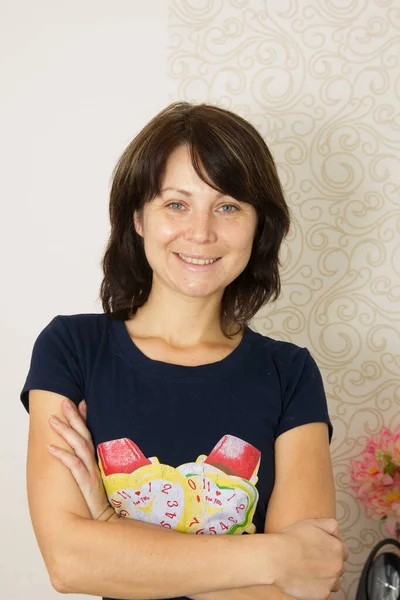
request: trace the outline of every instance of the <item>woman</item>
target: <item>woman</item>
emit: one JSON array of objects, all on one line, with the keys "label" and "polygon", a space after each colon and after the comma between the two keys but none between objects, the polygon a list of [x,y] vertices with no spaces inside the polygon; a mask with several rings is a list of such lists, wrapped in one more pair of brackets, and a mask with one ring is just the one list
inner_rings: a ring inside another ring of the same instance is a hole
[{"label": "woman", "polygon": [[257,311],[280,291],[278,252],[289,227],[289,214],[271,154],[258,132],[243,118],[215,106],[180,102],[170,105],[149,122],[125,150],[114,171],[110,202],[111,236],[103,260],[104,278],[100,289],[104,314],[57,315],[40,334],[34,344],[30,370],[20,397],[30,415],[27,474],[29,507],[37,540],[55,590],[65,593],[82,593],[129,599],[184,597],[214,600],[250,598],[322,600],[338,589],[347,551],[340,538],[335,517],[335,495],[329,449],[332,432],[321,376],[309,352],[293,344],[275,341],[251,330],[247,324]]}]

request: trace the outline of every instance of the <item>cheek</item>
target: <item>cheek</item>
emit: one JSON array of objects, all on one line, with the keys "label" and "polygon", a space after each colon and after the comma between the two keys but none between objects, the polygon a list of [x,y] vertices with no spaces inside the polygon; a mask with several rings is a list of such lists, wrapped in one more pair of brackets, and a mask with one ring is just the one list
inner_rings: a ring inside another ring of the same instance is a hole
[{"label": "cheek", "polygon": [[244,226],[241,223],[241,226],[237,227],[233,233],[232,229],[226,237],[226,242],[228,247],[234,252],[242,254],[250,254],[254,238],[255,232],[253,228]]},{"label": "cheek", "polygon": [[157,233],[161,239],[167,240],[173,238],[180,232],[181,228],[178,222],[174,222],[172,219],[167,221],[163,221],[157,224]]},{"label": "cheek", "polygon": [[180,233],[180,229],[177,223],[171,222],[170,220],[156,219],[151,219],[146,223],[145,236],[145,245],[151,253],[151,249],[161,249],[166,247],[178,237]]},{"label": "cheek", "polygon": [[166,238],[170,236],[171,234],[177,227],[176,223],[170,218],[166,218],[166,216],[159,212],[154,211],[154,213],[148,214],[145,224],[145,230],[148,234],[148,237],[153,239]]}]

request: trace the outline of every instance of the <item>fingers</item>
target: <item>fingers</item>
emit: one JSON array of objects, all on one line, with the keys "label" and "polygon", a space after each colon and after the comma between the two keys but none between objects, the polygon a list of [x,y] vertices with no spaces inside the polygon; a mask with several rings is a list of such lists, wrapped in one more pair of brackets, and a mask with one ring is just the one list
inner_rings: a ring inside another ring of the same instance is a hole
[{"label": "fingers", "polygon": [[345,561],[348,559],[349,553],[348,549],[344,543],[343,540],[342,536],[338,533],[336,534],[331,534],[342,542],[343,556],[343,560]]},{"label": "fingers", "polygon": [[94,455],[94,448],[90,433],[87,429],[80,416],[78,415],[76,410],[63,403],[62,408],[63,413],[67,420],[67,424],[54,416],[49,421],[50,426],[63,438],[72,449],[77,457],[81,460],[86,469],[91,475],[98,470]]},{"label": "fingers", "polygon": [[92,517],[95,520],[108,520],[112,518],[116,518],[116,513],[113,507],[109,505],[99,471],[92,476],[88,472],[84,464],[79,457],[67,450],[49,444],[48,448],[50,453],[64,464],[71,472],[77,484],[80,489],[88,507]]},{"label": "fingers", "polygon": [[62,403],[62,412],[67,422],[62,421],[56,417],[54,423],[50,418],[49,423],[54,431],[68,444],[72,451],[54,446],[48,446],[49,452],[70,470],[86,502],[93,519],[100,520],[106,520],[117,517],[113,508],[109,504],[95,456],[94,446],[90,433],[85,424],[86,414],[85,402],[81,402],[78,408],[67,400]]},{"label": "fingers", "polygon": [[82,411],[86,412],[86,408],[82,406],[85,401],[83,401],[79,404],[79,408],[76,407],[76,405],[67,399],[63,399],[62,408],[63,413],[71,427],[83,438],[84,438],[90,448],[94,453],[94,448],[92,438],[90,432],[87,427],[85,421],[86,417],[82,417],[81,412]]},{"label": "fingers", "polygon": [[335,592],[339,591],[341,587],[340,582],[340,580],[336,580],[336,581],[331,591],[334,592]]},{"label": "fingers", "polygon": [[345,544],[344,544],[342,536],[338,533],[331,534],[342,542],[343,557],[343,561],[347,561],[349,555],[349,551]]},{"label": "fingers", "polygon": [[48,445],[49,452],[55,457],[61,461],[71,472],[79,487],[82,488],[86,482],[88,475],[87,469],[79,457],[69,451],[53,445]]},{"label": "fingers", "polygon": [[87,401],[83,400],[79,403],[78,408],[79,413],[85,421],[86,423],[87,413],[87,407],[86,402]]},{"label": "fingers", "polygon": [[311,519],[309,520],[314,526],[318,527],[329,534],[337,537],[339,534],[339,526],[337,521],[333,518],[319,518],[317,519]]},{"label": "fingers", "polygon": [[345,561],[347,560],[349,555],[349,551],[347,547],[343,544],[343,560]]},{"label": "fingers", "polygon": [[342,582],[341,578],[337,578],[331,590],[331,592],[335,592],[339,591],[342,587]]},{"label": "fingers", "polygon": [[92,440],[91,435],[79,411],[74,403],[65,398],[62,403],[62,411],[65,416],[72,427],[85,439],[92,445]]}]

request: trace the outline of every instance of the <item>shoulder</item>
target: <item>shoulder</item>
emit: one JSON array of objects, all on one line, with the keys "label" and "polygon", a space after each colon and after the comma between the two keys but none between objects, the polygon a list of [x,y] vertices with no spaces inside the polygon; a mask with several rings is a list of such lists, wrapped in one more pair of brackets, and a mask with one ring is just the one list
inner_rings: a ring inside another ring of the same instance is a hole
[{"label": "shoulder", "polygon": [[268,356],[272,359],[278,370],[284,370],[290,368],[295,363],[302,364],[311,358],[311,354],[307,348],[300,346],[288,341],[283,341],[274,339],[268,336],[255,331],[256,330],[251,330],[251,336],[253,347],[253,354],[259,356],[263,362]]},{"label": "shoulder", "polygon": [[107,330],[111,319],[105,313],[81,313],[69,315],[61,314],[54,317],[45,328],[54,331],[67,331],[73,335],[85,334],[86,335]]},{"label": "shoulder", "polygon": [[105,313],[80,313],[70,315],[60,314],[55,316],[40,332],[35,343],[36,346],[45,347],[62,350],[68,348],[73,352],[78,354],[89,346],[97,347],[103,336],[108,334],[111,319]]},{"label": "shoulder", "polygon": [[60,314],[54,317],[50,323],[62,323],[66,326],[71,326],[77,328],[103,327],[110,322],[110,317],[104,313],[80,313],[76,314],[69,314],[71,315]]},{"label": "shoulder", "polygon": [[316,379],[321,379],[320,372],[316,362],[308,348],[300,346],[291,342],[278,340],[272,338],[266,335],[251,330],[252,345],[251,356],[251,363],[258,372],[264,372],[267,365],[271,365],[280,381],[281,389],[284,390],[289,386],[295,385],[300,378],[309,377]]}]

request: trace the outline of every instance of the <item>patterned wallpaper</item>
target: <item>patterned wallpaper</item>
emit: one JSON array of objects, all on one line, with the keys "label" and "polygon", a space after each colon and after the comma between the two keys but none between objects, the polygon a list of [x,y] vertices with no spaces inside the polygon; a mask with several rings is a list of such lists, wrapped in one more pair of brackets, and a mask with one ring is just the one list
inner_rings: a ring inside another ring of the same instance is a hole
[{"label": "patterned wallpaper", "polygon": [[378,432],[383,424],[393,428],[400,420],[400,0],[169,0],[169,100],[209,101],[243,115],[259,129],[273,152],[294,220],[291,233],[283,247],[283,291],[279,301],[264,308],[254,319],[253,327],[267,335],[308,347],[321,369],[335,433],[331,445],[337,491],[337,516],[350,554],[341,592],[336,595],[338,600],[353,599],[363,564],[372,547],[387,534],[383,524],[365,518],[363,507],[355,500],[346,470],[350,459],[358,457],[367,436]]}]

